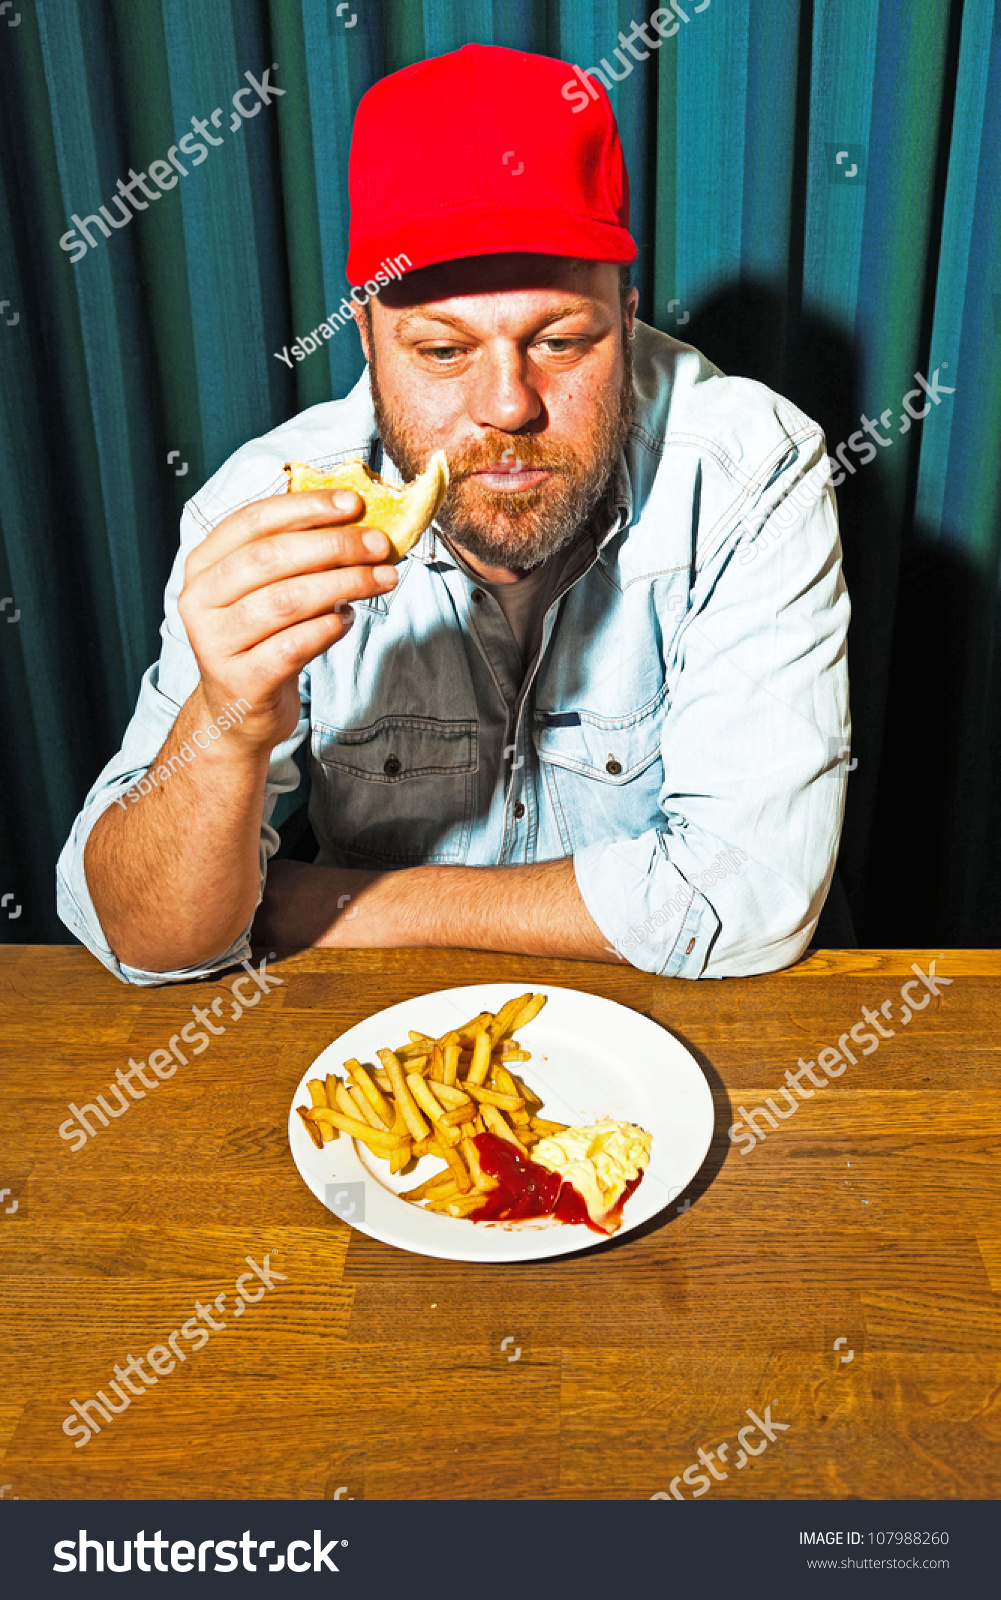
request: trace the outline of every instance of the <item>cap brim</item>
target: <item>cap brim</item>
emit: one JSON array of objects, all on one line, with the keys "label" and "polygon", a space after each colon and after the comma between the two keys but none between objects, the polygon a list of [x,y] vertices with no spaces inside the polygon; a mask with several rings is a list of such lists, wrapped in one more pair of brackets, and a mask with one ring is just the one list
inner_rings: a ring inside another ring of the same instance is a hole
[{"label": "cap brim", "polygon": [[352,242],[345,273],[352,285],[371,281],[383,261],[408,262],[403,272],[474,256],[522,253],[559,256],[625,265],[635,260],[639,250],[627,229],[539,207],[512,209],[479,206],[472,208],[450,209],[436,219],[432,211]]}]

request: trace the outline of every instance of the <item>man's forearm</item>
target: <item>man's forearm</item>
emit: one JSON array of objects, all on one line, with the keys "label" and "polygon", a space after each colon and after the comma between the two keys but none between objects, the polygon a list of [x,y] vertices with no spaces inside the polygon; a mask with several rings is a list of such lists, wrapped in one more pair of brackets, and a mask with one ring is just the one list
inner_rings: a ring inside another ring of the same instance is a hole
[{"label": "man's forearm", "polygon": [[[169,971],[199,964],[226,950],[251,919],[260,889],[259,844],[268,753],[252,753],[226,732],[214,740],[194,740],[192,736],[215,722],[198,688],[186,701],[165,744],[149,770],[152,776],[163,766],[170,773],[134,802],[124,796],[101,815],[88,838],[84,859],[87,883],[106,936],[119,961],[149,971]],[[198,753],[191,761],[179,755],[184,742]],[[180,758],[170,770],[171,756]]]},{"label": "man's forearm", "polygon": [[491,868],[426,866],[386,873],[341,870],[288,862],[273,863],[254,932],[255,942],[268,942],[284,949],[314,945],[337,948],[453,947],[604,961],[618,960],[589,914],[577,887],[571,858],[530,865]]}]

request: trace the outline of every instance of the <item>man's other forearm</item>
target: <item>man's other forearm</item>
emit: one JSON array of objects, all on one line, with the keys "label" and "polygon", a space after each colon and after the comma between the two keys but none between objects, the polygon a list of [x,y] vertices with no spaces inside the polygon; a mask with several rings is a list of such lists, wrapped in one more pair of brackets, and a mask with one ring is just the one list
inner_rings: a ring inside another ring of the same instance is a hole
[{"label": "man's other forearm", "polygon": [[489,868],[426,866],[385,873],[342,870],[289,862],[273,863],[254,931],[255,942],[267,942],[285,950],[312,945],[335,948],[453,947],[601,961],[618,960],[588,912],[577,886],[571,858],[531,865]]},{"label": "man's other forearm", "polygon": [[150,774],[179,754],[185,739],[199,752],[189,763],[182,756],[168,777],[134,802],[123,795],[124,806],[113,802],[93,826],[83,858],[88,886],[106,936],[117,957],[127,965],[151,971],[168,971],[201,964],[228,948],[251,919],[260,890],[259,841],[269,753],[247,750],[242,742],[225,731],[204,750],[192,735],[214,723],[199,686],[184,704]]}]

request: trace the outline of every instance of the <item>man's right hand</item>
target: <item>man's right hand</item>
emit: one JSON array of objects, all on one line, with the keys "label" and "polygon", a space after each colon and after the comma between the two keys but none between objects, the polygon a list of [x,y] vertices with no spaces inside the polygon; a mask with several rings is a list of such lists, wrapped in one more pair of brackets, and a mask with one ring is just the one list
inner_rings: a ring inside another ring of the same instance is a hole
[{"label": "man's right hand", "polygon": [[390,591],[398,581],[395,567],[385,562],[391,546],[385,533],[355,521],[364,511],[363,499],[351,490],[315,490],[256,501],[222,520],[188,556],[178,609],[200,669],[202,696],[214,718],[227,703],[243,699],[251,708],[240,728],[228,734],[256,752],[268,751],[292,735],[300,717],[299,675],[305,666],[344,636],[354,619],[349,602]]},{"label": "man's right hand", "polygon": [[[386,534],[355,521],[365,508],[355,492],[322,490],[256,501],[223,520],[188,557],[178,610],[200,670],[200,682],[184,704],[150,770],[160,777],[143,795],[109,805],[94,824],[83,855],[87,880],[107,941],[123,963],[156,973],[180,970],[207,962],[229,948],[252,917],[260,895],[260,841],[266,777],[273,748],[293,735],[301,715],[298,677],[304,666],[340,639],[351,625],[350,602],[390,590],[398,580]],[[195,737],[230,701],[252,708],[215,744]],[[184,752],[189,735],[200,748],[196,761]]]}]

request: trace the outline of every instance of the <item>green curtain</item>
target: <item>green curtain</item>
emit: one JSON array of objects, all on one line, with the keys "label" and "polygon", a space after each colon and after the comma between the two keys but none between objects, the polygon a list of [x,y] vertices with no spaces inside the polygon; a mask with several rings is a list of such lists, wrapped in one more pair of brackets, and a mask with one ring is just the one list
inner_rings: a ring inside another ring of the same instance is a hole
[{"label": "green curtain", "polygon": [[[345,290],[348,141],[357,100],[377,77],[476,40],[622,69],[616,38],[654,10],[607,1],[351,0],[15,0],[0,13],[0,660],[3,730],[1,937],[12,942],[68,939],[54,912],[54,861],[85,792],[122,737],[144,668],[158,654],[162,596],[184,500],[240,444],[309,405],[344,393],[362,370],[357,334],[347,327],[292,371],[274,354],[336,307]],[[852,599],[853,767],[840,866],[862,944],[1001,944],[998,594],[1001,373],[1001,2],[957,0],[678,0],[678,31],[611,87],[631,175],[641,317],[703,349],[722,369],[770,383],[824,424],[830,449],[885,412],[892,440],[838,490]],[[60,242],[74,213],[85,218],[219,106],[208,156],[137,216],[74,265]],[[232,94],[270,66],[285,95],[233,130]],[[904,432],[902,397],[938,371],[939,399]]]}]

